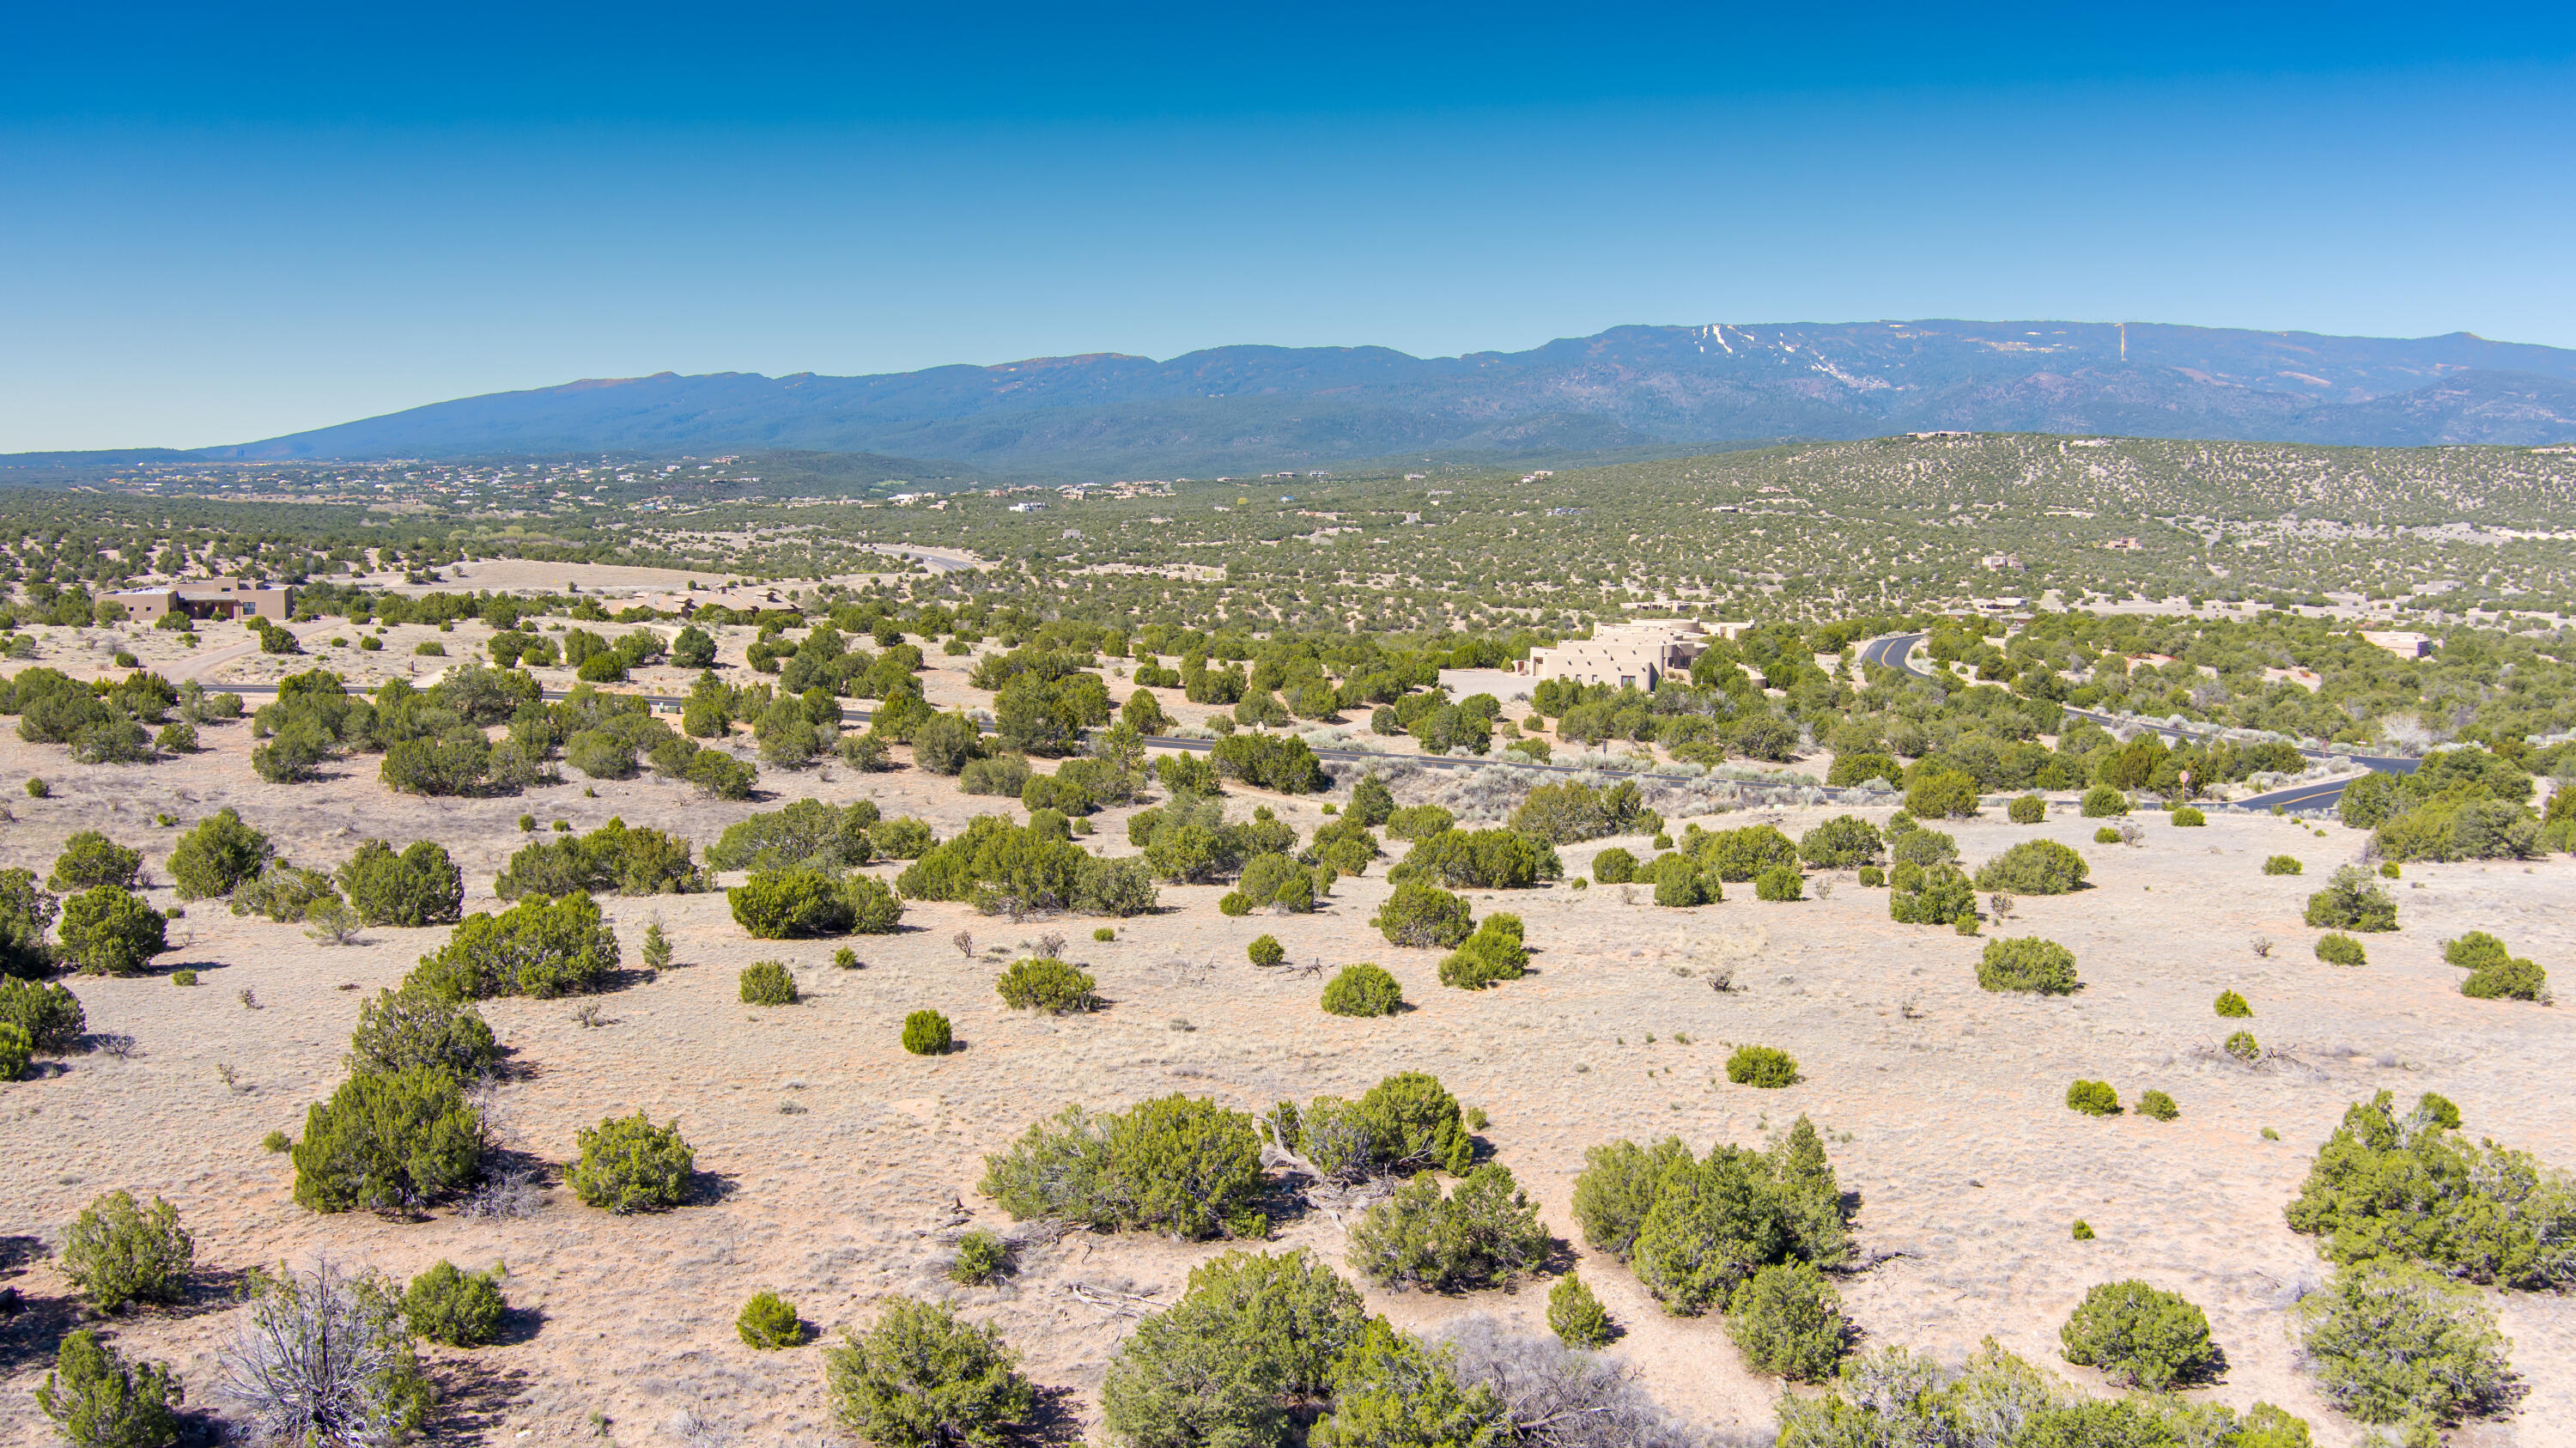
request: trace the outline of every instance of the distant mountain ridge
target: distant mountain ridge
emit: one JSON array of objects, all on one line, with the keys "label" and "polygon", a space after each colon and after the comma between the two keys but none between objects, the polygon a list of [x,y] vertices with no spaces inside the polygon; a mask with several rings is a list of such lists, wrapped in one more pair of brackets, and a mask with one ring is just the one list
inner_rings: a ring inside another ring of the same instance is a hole
[{"label": "distant mountain ridge", "polygon": [[1423,452],[1537,453],[1793,437],[1852,438],[1922,430],[2029,431],[2393,446],[2468,443],[2540,444],[2576,440],[2576,351],[2452,334],[2422,339],[2378,339],[2141,324],[1918,321],[1840,324],[1625,326],[1520,352],[1423,359],[1384,348],[1219,347],[1163,361],[1106,353],[858,377],[653,374],[462,399],[198,455],[233,460],[798,449],[954,459],[972,466],[1087,474],[1244,471]]}]

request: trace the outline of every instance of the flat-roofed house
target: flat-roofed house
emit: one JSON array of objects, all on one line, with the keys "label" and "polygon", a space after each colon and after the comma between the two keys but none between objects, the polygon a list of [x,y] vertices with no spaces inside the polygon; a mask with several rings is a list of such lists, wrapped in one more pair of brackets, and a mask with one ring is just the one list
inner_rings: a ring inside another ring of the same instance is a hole
[{"label": "flat-roofed house", "polygon": [[1515,663],[1514,672],[1539,680],[1566,679],[1582,683],[1653,690],[1667,674],[1687,674],[1690,664],[1706,646],[1706,636],[1693,621],[1668,623],[1614,625],[1597,628],[1590,640],[1572,640],[1532,650],[1529,658]]},{"label": "flat-roofed house", "polygon": [[291,616],[294,593],[292,587],[229,579],[212,579],[116,593],[110,596],[125,606],[131,616],[141,621],[155,622],[175,612],[196,619],[231,619],[256,615],[282,623]]}]

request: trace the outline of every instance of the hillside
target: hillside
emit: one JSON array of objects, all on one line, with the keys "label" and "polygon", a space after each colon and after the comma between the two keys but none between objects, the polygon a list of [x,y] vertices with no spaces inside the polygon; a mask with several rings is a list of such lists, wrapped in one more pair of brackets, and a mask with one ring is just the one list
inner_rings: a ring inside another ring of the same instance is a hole
[{"label": "hillside", "polygon": [[782,448],[956,459],[968,465],[1070,471],[1222,471],[1461,451],[1517,454],[1788,437],[1857,438],[1911,430],[2078,432],[2387,446],[2576,440],[2576,352],[2453,336],[2390,340],[2165,326],[1937,321],[1793,326],[1624,327],[1523,352],[1422,359],[1382,348],[1221,347],[1162,361],[1108,353],[861,377],[662,374],[463,399],[203,454],[231,460]]}]

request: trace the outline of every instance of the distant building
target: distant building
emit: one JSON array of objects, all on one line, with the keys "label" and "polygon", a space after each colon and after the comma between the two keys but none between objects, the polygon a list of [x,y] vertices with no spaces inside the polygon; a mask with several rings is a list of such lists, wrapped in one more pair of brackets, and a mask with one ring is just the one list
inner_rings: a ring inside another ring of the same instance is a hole
[{"label": "distant building", "polygon": [[1686,620],[1655,620],[1596,628],[1593,639],[1575,640],[1533,650],[1527,659],[1514,663],[1514,673],[1540,680],[1567,679],[1581,683],[1654,690],[1667,674],[1686,674],[1693,660],[1706,648],[1708,636],[1695,621]]},{"label": "distant building", "polygon": [[2426,657],[2432,652],[2435,642],[2430,636],[2410,631],[2363,631],[2360,636],[2366,642],[2407,659]]},{"label": "distant building", "polygon": [[155,622],[175,612],[195,619],[231,619],[255,615],[284,623],[292,613],[294,594],[292,587],[220,578],[110,594],[138,621]]},{"label": "distant building", "polygon": [[1984,555],[1980,560],[1980,566],[1989,571],[2026,571],[2026,565],[2014,555],[2008,554]]}]

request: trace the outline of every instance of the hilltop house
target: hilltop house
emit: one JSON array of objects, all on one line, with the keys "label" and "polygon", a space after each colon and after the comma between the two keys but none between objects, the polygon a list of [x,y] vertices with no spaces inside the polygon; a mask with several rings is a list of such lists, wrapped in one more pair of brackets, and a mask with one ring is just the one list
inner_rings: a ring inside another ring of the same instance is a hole
[{"label": "hilltop house", "polygon": [[256,615],[283,623],[292,613],[294,591],[291,587],[229,579],[209,579],[115,593],[109,596],[123,605],[136,620],[155,623],[174,612],[196,619],[231,619]]},{"label": "hilltop house", "polygon": [[1652,620],[1597,628],[1590,640],[1569,640],[1553,646],[1533,649],[1529,657],[1514,664],[1514,673],[1538,680],[1566,678],[1582,683],[1653,690],[1667,673],[1686,674],[1692,661],[1706,648],[1708,636],[1693,620]]}]

